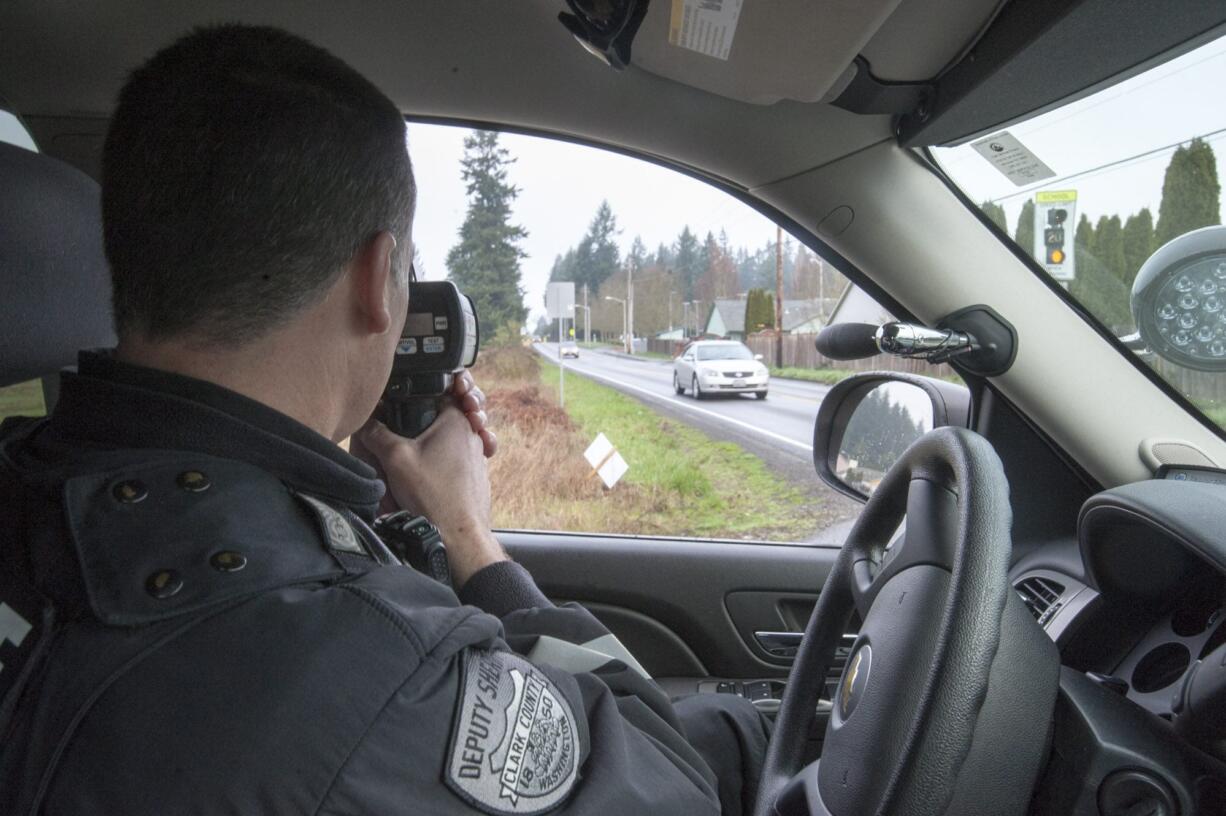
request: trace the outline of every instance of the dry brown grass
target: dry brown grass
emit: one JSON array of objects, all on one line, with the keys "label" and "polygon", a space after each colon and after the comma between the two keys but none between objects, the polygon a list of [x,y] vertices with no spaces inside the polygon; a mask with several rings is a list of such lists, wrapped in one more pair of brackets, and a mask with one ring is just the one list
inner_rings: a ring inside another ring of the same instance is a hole
[{"label": "dry brown grass", "polygon": [[664,532],[652,515],[666,508],[640,487],[626,483],[618,484],[614,494],[606,489],[582,456],[590,442],[556,401],[556,394],[541,387],[539,362],[531,349],[510,347],[483,351],[473,374],[486,394],[490,424],[499,437],[499,453],[489,462],[495,528],[643,533]]}]

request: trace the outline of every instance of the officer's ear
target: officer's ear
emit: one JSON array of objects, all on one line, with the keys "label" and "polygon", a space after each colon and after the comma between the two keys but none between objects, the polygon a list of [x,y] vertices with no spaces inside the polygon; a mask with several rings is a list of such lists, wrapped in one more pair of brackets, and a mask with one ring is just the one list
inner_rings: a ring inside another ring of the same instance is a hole
[{"label": "officer's ear", "polygon": [[397,244],[395,237],[389,231],[380,231],[363,244],[350,262],[347,272],[352,295],[355,318],[358,322],[358,330],[366,334],[384,334],[391,326],[395,309],[392,300],[400,286],[394,280],[395,273],[392,256]]}]

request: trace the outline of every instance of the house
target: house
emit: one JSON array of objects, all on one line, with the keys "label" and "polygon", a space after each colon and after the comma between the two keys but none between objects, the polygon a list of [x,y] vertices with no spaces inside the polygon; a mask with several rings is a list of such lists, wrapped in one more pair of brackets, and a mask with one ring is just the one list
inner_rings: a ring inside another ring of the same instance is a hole
[{"label": "house", "polygon": [[744,297],[737,299],[719,299],[715,300],[705,326],[704,334],[743,340],[745,335],[744,322],[747,302]]},{"label": "house", "polygon": [[[825,318],[835,307],[836,299],[785,299],[782,320],[784,333],[816,333],[826,322]],[[714,303],[706,323],[705,334],[744,341],[746,335],[745,318],[747,300],[742,297],[737,299],[717,299]]]},{"label": "house", "polygon": [[837,301],[827,321],[830,325],[841,323],[866,323],[878,325],[897,319],[881,306],[866,292],[856,285],[849,283]]},{"label": "house", "polygon": [[794,300],[785,299],[782,320],[782,329],[785,334],[815,334],[823,328],[827,321],[827,316],[832,312],[837,301],[834,297],[824,299]]}]

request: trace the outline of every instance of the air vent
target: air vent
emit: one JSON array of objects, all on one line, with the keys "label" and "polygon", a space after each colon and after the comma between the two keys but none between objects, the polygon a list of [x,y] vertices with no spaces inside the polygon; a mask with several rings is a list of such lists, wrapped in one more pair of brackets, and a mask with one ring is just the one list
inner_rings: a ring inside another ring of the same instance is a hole
[{"label": "air vent", "polygon": [[1019,596],[1037,621],[1044,626],[1053,618],[1062,606],[1061,598],[1065,590],[1063,585],[1052,580],[1036,576],[1032,576],[1018,583],[1015,588]]}]

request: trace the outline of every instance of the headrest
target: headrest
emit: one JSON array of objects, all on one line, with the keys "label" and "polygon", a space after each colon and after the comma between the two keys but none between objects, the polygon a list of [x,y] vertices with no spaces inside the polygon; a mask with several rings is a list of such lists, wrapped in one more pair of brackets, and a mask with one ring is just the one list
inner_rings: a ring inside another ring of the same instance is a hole
[{"label": "headrest", "polygon": [[111,317],[109,274],[103,251],[100,209],[100,187],[91,178],[61,162],[16,146],[0,143],[0,387],[48,375],[75,362],[78,349],[114,345]]}]

